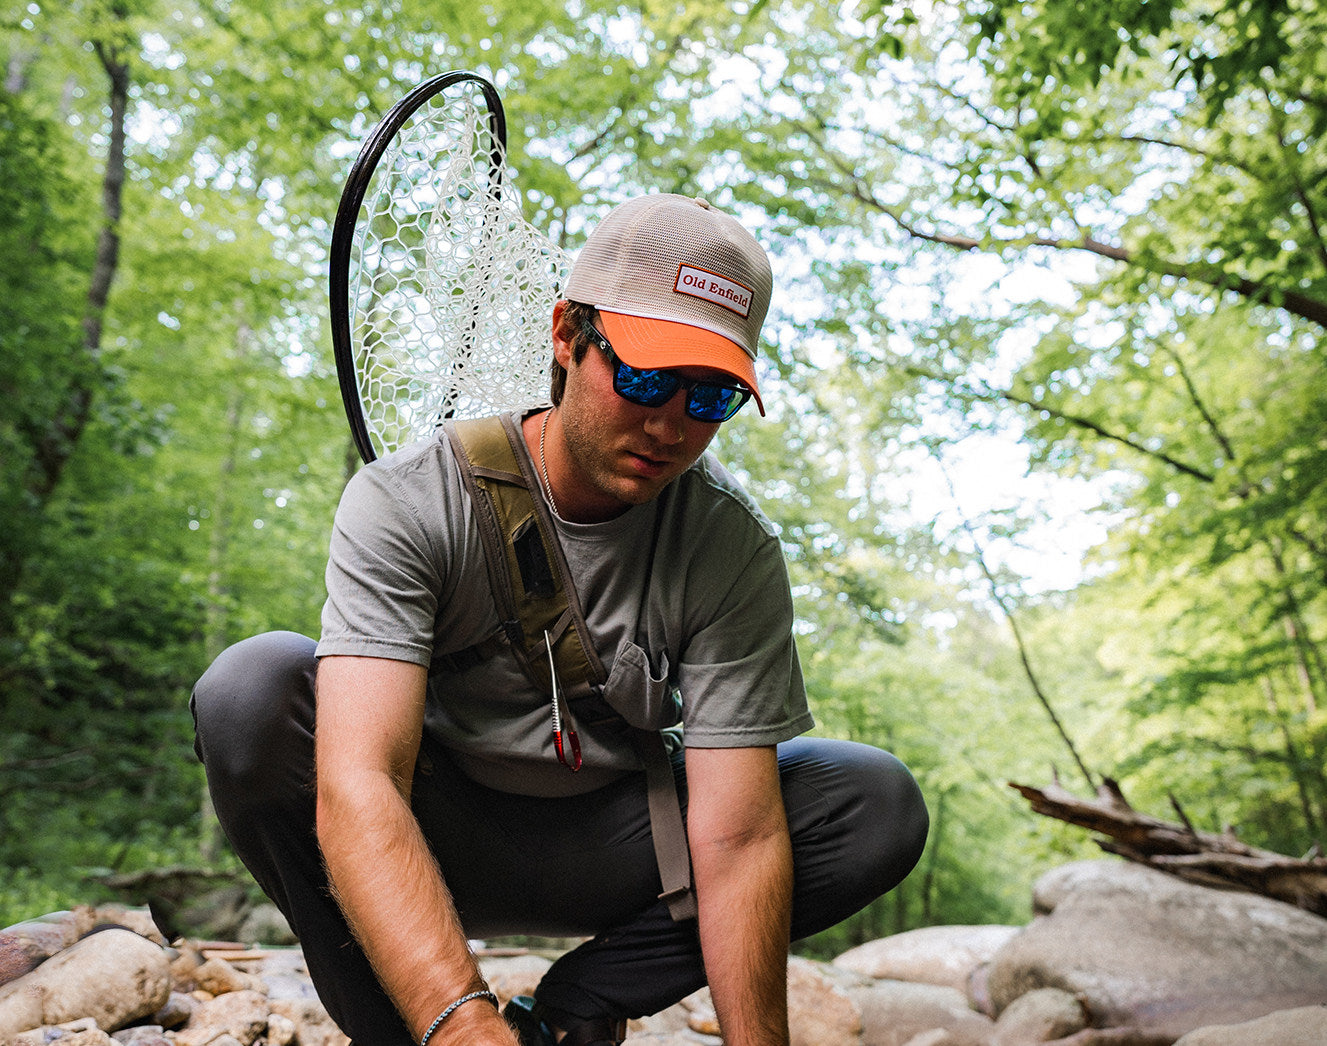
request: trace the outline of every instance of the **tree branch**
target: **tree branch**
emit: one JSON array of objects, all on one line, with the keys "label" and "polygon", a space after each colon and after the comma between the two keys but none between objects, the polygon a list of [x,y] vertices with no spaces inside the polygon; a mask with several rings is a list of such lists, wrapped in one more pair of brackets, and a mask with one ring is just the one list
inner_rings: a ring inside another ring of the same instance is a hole
[{"label": "tree branch", "polygon": [[1281,151],[1281,159],[1294,187],[1294,196],[1302,208],[1314,238],[1319,264],[1327,271],[1327,242],[1324,238],[1322,223],[1312,193],[1305,184],[1301,169],[1301,162],[1297,150],[1286,141],[1283,115],[1274,106],[1270,106],[1275,127],[1277,144]]},{"label": "tree branch", "polygon": [[[1074,426],[1087,430],[1109,441],[1121,444],[1141,454],[1158,460],[1180,472],[1206,483],[1215,482],[1215,475],[1185,463],[1164,452],[1152,449],[1128,437],[1111,431],[1099,423],[1083,416],[1071,414],[1053,406],[1019,395],[1011,390],[989,390],[985,392],[969,388],[961,392],[975,399],[987,401],[1003,400],[1025,406],[1061,419]],[[902,366],[907,373],[946,384],[953,388],[957,388],[952,379],[945,375],[936,373],[911,362],[906,362]]]},{"label": "tree branch", "polygon": [[[1001,593],[996,579],[987,562],[981,542],[965,515],[960,513],[961,524],[973,543],[976,562],[987,582],[992,596],[1008,623],[1012,632],[1024,674],[1034,694],[1090,789],[1098,786],[1041,683],[1040,678],[1032,664],[1029,650],[1012,607]],[[951,498],[957,502],[954,486],[944,463],[935,456],[950,489]]]},{"label": "tree branch", "polygon": [[1241,889],[1271,897],[1327,917],[1327,858],[1314,856],[1298,859],[1243,844],[1230,829],[1218,834],[1195,831],[1191,824],[1167,822],[1135,811],[1125,799],[1117,782],[1106,778],[1093,800],[1081,800],[1055,783],[1042,789],[1010,782],[1010,787],[1021,793],[1037,813],[1083,827],[1107,837],[1096,842],[1104,850],[1202,885]]},{"label": "tree branch", "polygon": [[1231,443],[1195,386],[1186,364],[1177,351],[1170,347],[1163,349],[1175,364],[1181,380],[1191,403],[1226,456],[1227,460],[1234,463],[1238,460]]},{"label": "tree branch", "polygon": [[1004,240],[929,232],[908,223],[893,209],[880,204],[872,199],[876,207],[910,237],[966,251],[1043,247],[1059,250],[1079,250],[1128,265],[1137,265],[1155,274],[1202,283],[1216,290],[1231,291],[1252,302],[1281,308],[1293,315],[1327,328],[1327,302],[1296,291],[1276,287],[1245,277],[1231,275],[1215,265],[1195,263],[1189,264],[1157,258],[1140,259],[1137,254],[1123,247],[1102,242],[1086,234],[1078,239],[1032,236]]}]

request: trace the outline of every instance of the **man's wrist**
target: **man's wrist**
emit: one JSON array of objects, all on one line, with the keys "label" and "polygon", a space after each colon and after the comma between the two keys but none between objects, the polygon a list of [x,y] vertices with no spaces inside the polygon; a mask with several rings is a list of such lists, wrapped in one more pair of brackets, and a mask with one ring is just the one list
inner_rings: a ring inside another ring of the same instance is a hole
[{"label": "man's wrist", "polygon": [[431,1038],[451,1015],[463,1005],[478,1000],[487,1000],[492,1003],[495,1009],[500,1009],[500,1003],[498,998],[492,991],[485,989],[468,993],[458,998],[441,1011],[428,1027],[421,1037],[419,1046],[427,1046]]}]

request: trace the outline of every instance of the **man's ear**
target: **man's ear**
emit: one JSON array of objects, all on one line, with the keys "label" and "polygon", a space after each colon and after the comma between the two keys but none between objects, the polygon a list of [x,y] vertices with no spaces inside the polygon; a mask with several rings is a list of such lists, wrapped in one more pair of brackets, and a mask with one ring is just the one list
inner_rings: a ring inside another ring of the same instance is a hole
[{"label": "man's ear", "polygon": [[561,336],[562,322],[562,316],[568,303],[566,300],[560,300],[554,304],[552,316],[552,339],[555,360],[565,369],[569,369],[572,361],[572,343]]}]

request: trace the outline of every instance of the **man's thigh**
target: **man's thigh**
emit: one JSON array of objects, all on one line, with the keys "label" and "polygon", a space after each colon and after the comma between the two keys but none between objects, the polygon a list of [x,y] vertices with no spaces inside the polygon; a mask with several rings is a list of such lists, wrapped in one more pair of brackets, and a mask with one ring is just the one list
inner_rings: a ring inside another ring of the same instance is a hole
[{"label": "man's thigh", "polygon": [[587,936],[599,933],[654,903],[661,888],[650,832],[648,806],[643,775],[634,775],[584,795],[549,799],[495,791],[465,778],[437,748],[427,748],[412,785],[413,810],[438,861],[468,935],[475,937],[515,934],[550,936]]},{"label": "man's thigh", "polygon": [[[414,810],[439,862],[468,933],[478,937],[511,934],[590,936],[618,926],[656,903],[661,887],[651,835],[644,776],[636,775],[582,796],[546,799],[498,792],[468,780],[434,749],[422,762],[414,784]],[[799,738],[779,746],[780,775],[793,845],[795,873],[794,932],[798,937],[813,933],[846,917],[899,883],[919,860],[927,829],[926,810],[912,776],[894,756],[870,746],[819,738]],[[680,752],[673,763],[685,812],[686,785]]]}]

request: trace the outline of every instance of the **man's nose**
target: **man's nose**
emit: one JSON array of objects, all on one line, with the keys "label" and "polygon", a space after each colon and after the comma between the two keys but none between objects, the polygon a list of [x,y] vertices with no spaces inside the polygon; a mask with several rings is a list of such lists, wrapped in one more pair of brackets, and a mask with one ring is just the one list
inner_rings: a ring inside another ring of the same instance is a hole
[{"label": "man's nose", "polygon": [[649,409],[645,424],[646,432],[661,445],[674,445],[683,442],[688,418],[686,410],[687,389],[679,388],[669,400],[659,406]]}]

